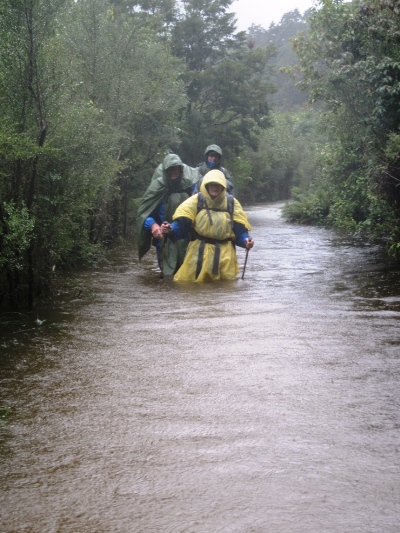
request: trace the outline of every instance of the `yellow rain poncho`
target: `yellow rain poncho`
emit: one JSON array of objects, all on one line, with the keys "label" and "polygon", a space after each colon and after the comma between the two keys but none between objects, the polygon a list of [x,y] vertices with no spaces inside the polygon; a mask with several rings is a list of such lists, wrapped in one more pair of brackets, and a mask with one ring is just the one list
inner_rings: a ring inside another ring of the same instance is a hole
[{"label": "yellow rain poncho", "polygon": [[[246,215],[238,201],[233,197],[233,213],[232,218],[228,210],[228,201],[226,195],[226,180],[224,174],[218,170],[212,170],[205,175],[201,185],[200,192],[205,198],[206,207],[198,211],[199,194],[194,195],[182,203],[174,213],[173,220],[179,223],[179,218],[184,217],[192,222],[192,239],[189,244],[183,264],[174,276],[174,281],[193,281],[200,282],[212,280],[234,280],[239,271],[235,248],[238,228],[242,230],[241,238],[248,236],[248,232],[251,228]],[[208,192],[206,186],[211,183],[216,183],[223,186],[224,190],[217,198],[213,199]],[[234,230],[234,222],[242,226],[235,224],[236,232]]]}]

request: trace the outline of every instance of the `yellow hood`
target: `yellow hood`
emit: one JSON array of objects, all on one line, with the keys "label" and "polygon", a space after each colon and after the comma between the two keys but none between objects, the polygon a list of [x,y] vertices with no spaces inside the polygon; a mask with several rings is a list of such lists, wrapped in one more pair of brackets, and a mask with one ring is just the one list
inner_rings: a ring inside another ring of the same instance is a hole
[{"label": "yellow hood", "polygon": [[224,175],[221,171],[215,169],[208,172],[204,177],[201,184],[200,188],[200,192],[208,199],[212,200],[206,188],[207,185],[211,183],[216,183],[223,186],[224,190],[218,197],[218,199],[225,197],[226,187],[227,189],[227,184],[226,179]]},{"label": "yellow hood", "polygon": [[[227,205],[226,190],[227,185],[225,177],[221,171],[215,169],[208,172],[203,179],[200,188],[200,192],[205,196],[208,206],[212,208],[226,209]],[[188,218],[194,222],[197,216],[198,198],[197,194],[190,197],[177,208],[173,217],[173,221],[180,217],[184,217]],[[252,229],[240,203],[234,197],[234,205],[233,220],[244,225],[248,230]],[[217,183],[223,186],[224,189],[220,195],[215,199],[211,198],[206,188],[209,183]]]}]

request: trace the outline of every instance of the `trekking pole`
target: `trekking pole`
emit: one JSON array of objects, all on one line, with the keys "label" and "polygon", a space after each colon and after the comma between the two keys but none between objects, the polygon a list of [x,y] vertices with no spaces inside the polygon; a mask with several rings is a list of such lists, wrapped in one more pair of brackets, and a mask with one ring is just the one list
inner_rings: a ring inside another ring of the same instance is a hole
[{"label": "trekking pole", "polygon": [[[245,260],[243,270],[241,278],[243,281],[244,277],[246,268],[248,257],[248,256],[250,249],[248,248],[246,249],[246,253]],[[249,242],[251,242],[251,239],[249,239]]]},{"label": "trekking pole", "polygon": [[[165,246],[167,237],[166,235],[164,236],[163,234],[162,238],[161,247],[160,245],[161,264],[161,268],[160,279],[163,280],[164,278],[164,270],[165,250]],[[166,221],[162,222],[164,223],[164,224],[169,222]]]},{"label": "trekking pole", "polygon": [[160,279],[163,280],[164,278],[164,254],[165,240],[163,236],[163,238],[159,240],[161,241],[160,248],[160,270],[161,268]]}]

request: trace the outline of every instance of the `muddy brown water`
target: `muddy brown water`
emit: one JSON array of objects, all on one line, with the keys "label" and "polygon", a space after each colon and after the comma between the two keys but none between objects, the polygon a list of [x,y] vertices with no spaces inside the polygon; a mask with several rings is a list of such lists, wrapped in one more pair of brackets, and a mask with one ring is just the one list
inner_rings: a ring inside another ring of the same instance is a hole
[{"label": "muddy brown water", "polygon": [[[4,317],[1,347],[1,405],[11,410],[0,422],[0,532],[5,533],[215,533],[219,532],[262,533],[396,533],[400,530],[400,269],[386,263],[374,247],[360,246],[327,230],[286,224],[280,217],[279,204],[248,208],[256,245],[250,253],[244,281],[196,285],[160,281],[152,251],[139,266],[134,247],[121,248],[110,263],[75,278],[73,292],[50,307],[36,310],[36,316]],[[240,266],[244,261],[244,251],[239,250]]]}]

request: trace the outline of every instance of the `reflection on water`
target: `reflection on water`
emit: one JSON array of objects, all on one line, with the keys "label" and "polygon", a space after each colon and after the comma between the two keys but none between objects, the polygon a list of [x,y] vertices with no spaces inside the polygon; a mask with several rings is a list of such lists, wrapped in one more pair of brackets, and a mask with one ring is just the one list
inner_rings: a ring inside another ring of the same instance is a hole
[{"label": "reflection on water", "polygon": [[[167,278],[161,282],[152,253],[139,266],[133,246],[122,247],[111,261],[91,272],[77,275],[53,302],[29,315],[1,315],[1,405],[11,406],[10,416],[0,420],[0,473],[1,499],[0,530],[6,532],[130,533],[135,532],[283,532],[398,532],[400,475],[399,468],[399,346],[400,268],[386,264],[376,247],[359,246],[324,229],[289,225],[281,221],[279,205],[249,209],[256,247],[250,252],[245,279],[230,283],[178,284]],[[238,249],[239,263],[243,265],[245,252]]]}]

